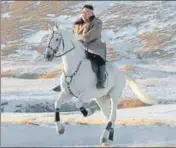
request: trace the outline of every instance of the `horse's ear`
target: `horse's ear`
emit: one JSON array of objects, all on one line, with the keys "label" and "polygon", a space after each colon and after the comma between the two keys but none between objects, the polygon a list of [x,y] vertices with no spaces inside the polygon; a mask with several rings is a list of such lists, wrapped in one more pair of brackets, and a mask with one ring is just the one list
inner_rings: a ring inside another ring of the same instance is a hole
[{"label": "horse's ear", "polygon": [[56,29],[59,30],[59,25],[60,24],[56,23]]},{"label": "horse's ear", "polygon": [[48,23],[48,29],[52,31],[53,31],[53,26],[52,28],[51,24]]},{"label": "horse's ear", "polygon": [[58,30],[56,26],[54,26],[53,30],[56,31]]},{"label": "horse's ear", "polygon": [[60,27],[60,24],[56,22],[55,21],[54,30],[57,31],[61,29]]}]

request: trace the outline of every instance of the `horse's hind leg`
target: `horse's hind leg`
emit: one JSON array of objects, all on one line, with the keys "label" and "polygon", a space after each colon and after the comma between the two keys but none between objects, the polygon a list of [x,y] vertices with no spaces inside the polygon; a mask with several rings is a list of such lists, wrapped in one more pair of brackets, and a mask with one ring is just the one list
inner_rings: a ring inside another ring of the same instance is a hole
[{"label": "horse's hind leg", "polygon": [[110,92],[109,92],[111,100],[111,105],[110,105],[111,107],[108,119],[109,120],[107,125],[105,129],[102,134],[101,139],[100,138],[101,143],[107,144],[111,144],[113,141],[114,133],[114,129],[116,118],[117,102],[117,101],[120,97],[125,86],[125,77],[121,74],[119,73],[118,77],[117,78],[114,82],[116,82],[113,88],[111,88]]},{"label": "horse's hind leg", "polygon": [[[104,96],[100,98],[96,98],[96,101],[104,114],[107,120],[108,120],[111,112],[111,100],[110,95],[105,95],[107,96]],[[106,143],[108,141],[107,138],[109,134],[109,130],[107,130],[105,129],[102,134],[100,138],[100,143]]]},{"label": "horse's hind leg", "polygon": [[110,112],[110,106],[111,100],[110,99],[110,95],[108,95],[98,98],[96,98],[96,101],[103,113],[107,119],[108,120]]},{"label": "horse's hind leg", "polygon": [[109,113],[108,120],[109,120],[107,125],[105,129],[102,134],[101,139],[100,137],[100,142],[104,144],[111,144],[113,141],[114,133],[114,129],[116,118],[117,103],[118,97],[119,99],[121,95],[124,87],[118,88],[120,87],[115,87],[113,88],[112,88],[110,92],[111,100],[111,106],[110,104],[111,108],[110,111],[107,113]]}]

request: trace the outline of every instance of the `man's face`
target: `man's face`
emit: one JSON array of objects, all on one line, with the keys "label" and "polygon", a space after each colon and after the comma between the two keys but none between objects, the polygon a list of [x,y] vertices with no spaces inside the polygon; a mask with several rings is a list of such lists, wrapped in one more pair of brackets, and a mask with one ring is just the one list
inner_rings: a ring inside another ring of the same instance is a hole
[{"label": "man's face", "polygon": [[91,10],[87,8],[83,8],[82,11],[82,15],[83,19],[87,20],[88,19],[93,15],[93,14],[92,10]]}]

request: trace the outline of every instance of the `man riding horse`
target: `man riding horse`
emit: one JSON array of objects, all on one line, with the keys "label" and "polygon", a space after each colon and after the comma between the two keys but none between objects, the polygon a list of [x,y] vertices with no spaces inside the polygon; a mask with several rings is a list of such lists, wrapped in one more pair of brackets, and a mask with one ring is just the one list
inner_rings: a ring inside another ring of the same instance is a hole
[{"label": "man riding horse", "polygon": [[[96,87],[99,89],[106,87],[104,85],[106,78],[105,72],[106,52],[106,44],[101,41],[102,22],[99,18],[95,17],[93,10],[94,9],[92,5],[84,5],[83,9],[82,10],[81,16],[73,25],[72,32],[77,36],[79,41],[84,45],[85,49],[86,57],[92,61],[96,61],[95,62],[98,66],[97,79],[97,83]],[[52,90],[60,92],[61,90],[60,86],[61,85],[57,86]]]},{"label": "man riding horse", "polygon": [[[76,108],[80,110],[84,117],[92,115],[96,111],[91,107],[85,110],[84,103],[93,99],[94,98],[108,121],[108,122],[101,135],[100,142],[106,144],[113,142],[114,129],[116,120],[116,116],[117,102],[121,95],[127,83],[130,86],[139,99],[145,103],[151,104],[149,103],[155,104],[157,103],[155,99],[149,97],[141,92],[137,86],[134,80],[123,72],[118,69],[115,64],[110,62],[106,64],[106,68],[107,74],[110,74],[106,78],[108,82],[105,88],[104,87],[105,79],[105,56],[106,48],[105,44],[101,40],[102,23],[100,19],[96,18],[93,13],[93,7],[89,5],[85,5],[82,10],[82,14],[81,18],[74,23],[73,30],[74,34],[68,30],[59,28],[55,32],[53,29],[52,35],[49,42],[44,55],[45,59],[51,61],[55,58],[62,57],[63,67],[63,71],[60,78],[60,92],[54,104],[55,112],[55,116],[56,130],[59,134],[63,134],[65,130],[64,126],[61,122],[60,113],[60,109],[63,104],[71,100],[74,95],[77,99],[76,104]],[[96,77],[93,71],[89,60],[85,59],[85,52],[86,52],[87,57],[97,62],[99,66],[98,71],[98,81],[96,84]],[[85,48],[85,51],[82,46],[78,39],[82,42]],[[104,88],[105,89],[98,89],[96,88]]]},{"label": "man riding horse", "polygon": [[85,46],[86,52],[85,50],[87,58],[93,61],[95,61],[98,66],[97,81],[97,85],[96,85],[98,89],[100,88],[104,88],[105,78],[105,70],[106,48],[106,44],[101,41],[102,22],[99,18],[95,17],[93,10],[94,9],[92,5],[84,5],[83,9],[82,10],[81,18],[80,18],[74,23],[73,28],[73,32],[83,44]]}]

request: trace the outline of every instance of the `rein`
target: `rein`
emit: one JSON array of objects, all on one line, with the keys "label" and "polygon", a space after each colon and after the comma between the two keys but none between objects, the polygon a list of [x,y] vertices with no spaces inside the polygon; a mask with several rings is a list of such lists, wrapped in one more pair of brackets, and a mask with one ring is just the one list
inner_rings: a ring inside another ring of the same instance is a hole
[{"label": "rein", "polygon": [[[73,46],[72,48],[64,53],[57,56],[55,54],[57,53],[56,50],[57,48],[58,50],[62,41],[63,50],[64,52],[65,46],[64,40],[61,34],[59,35],[61,36],[60,39],[58,46],[57,45],[56,49],[53,49],[50,45],[50,43],[54,35],[54,32],[48,46],[49,49],[54,52],[54,56],[54,57],[58,58],[63,56],[64,55],[65,55],[75,49],[75,47],[74,43],[70,40]],[[74,94],[71,89],[70,87],[70,83],[71,83],[74,76],[76,75],[80,68],[83,61],[83,58],[79,63],[76,70],[75,71],[71,76],[67,76],[65,71],[63,69],[63,71],[65,78],[65,82],[67,83],[67,87],[69,91],[69,93],[73,95],[74,97],[78,98],[78,96],[74,95]]]},{"label": "rein", "polygon": [[75,49],[75,46],[71,40],[71,42],[73,46],[72,48],[64,53],[57,56],[55,56],[56,52],[56,50],[57,49],[60,47],[61,42],[62,42],[63,50],[65,49],[65,45],[64,40],[61,34],[60,37],[61,35],[60,40],[58,46],[56,47],[56,49],[55,49],[53,49],[50,45],[50,43],[54,35],[54,32],[52,36],[52,37],[49,43],[48,48],[55,53],[54,56],[54,57],[58,58],[61,57],[74,49]]},{"label": "rein", "polygon": [[[68,53],[74,49],[75,49],[75,46],[72,41],[71,42],[73,46],[72,48],[64,53],[54,57],[58,58]],[[64,41],[62,38],[63,46],[64,45]],[[65,46],[62,47],[64,48],[62,49],[65,49]]]},{"label": "rein", "polygon": [[74,94],[71,89],[70,86],[71,81],[72,83],[73,78],[77,73],[78,72],[83,61],[82,59],[79,63],[78,67],[77,68],[74,73],[70,76],[67,76],[64,70],[63,71],[65,78],[65,82],[67,83],[67,87],[69,91],[74,97],[78,98],[78,96],[74,95]]}]

